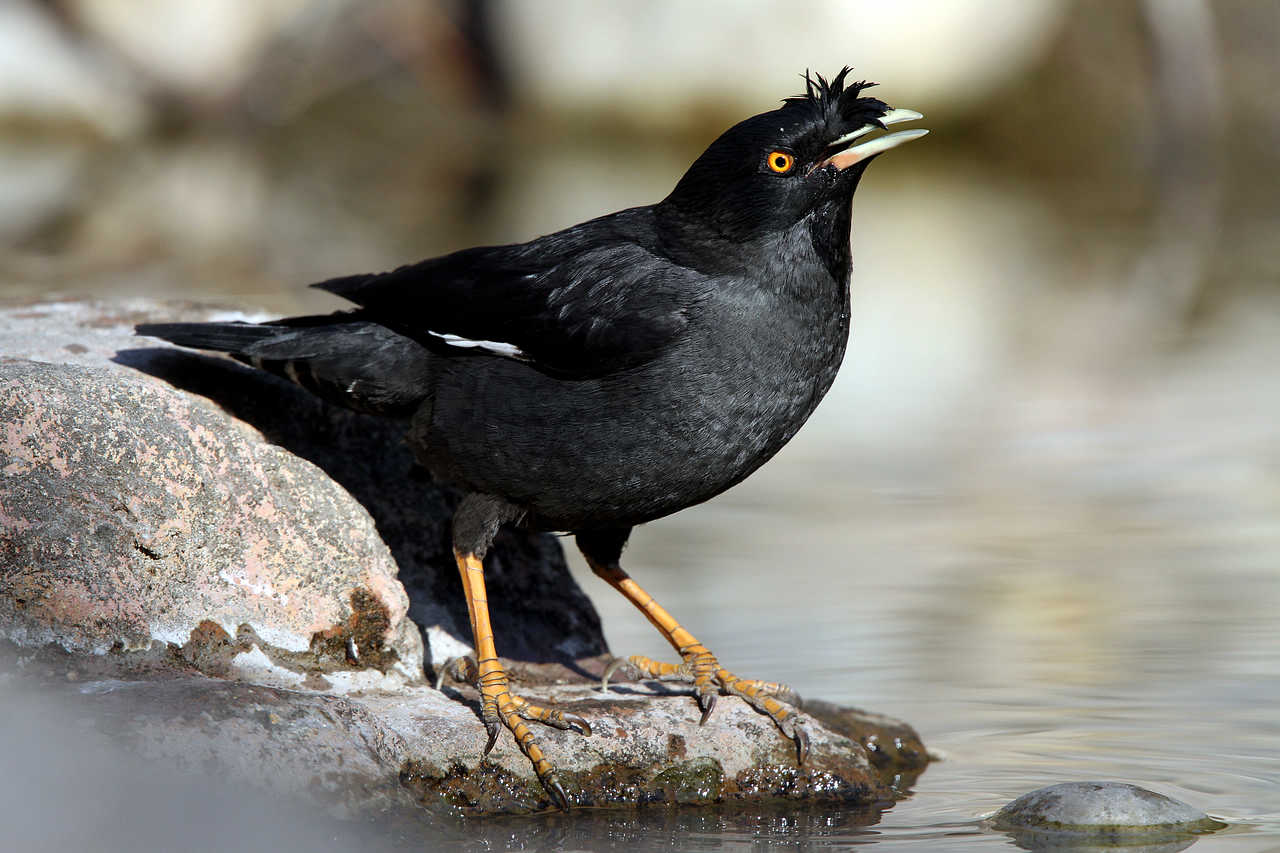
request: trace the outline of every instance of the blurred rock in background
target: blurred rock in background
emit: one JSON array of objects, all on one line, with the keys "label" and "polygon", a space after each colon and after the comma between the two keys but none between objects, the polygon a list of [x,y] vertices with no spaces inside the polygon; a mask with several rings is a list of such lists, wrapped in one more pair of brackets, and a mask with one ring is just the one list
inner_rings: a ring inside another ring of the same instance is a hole
[{"label": "blurred rock in background", "polygon": [[942,107],[955,114],[976,107],[995,90],[1043,59],[1070,5],[1059,0],[1019,0],[853,4],[832,0],[734,2],[722,0],[691,5],[675,0],[638,4],[598,4],[583,0],[554,0],[544,3],[497,3],[496,24],[517,95],[548,110],[639,116],[641,125],[686,126],[691,110],[731,120],[758,112],[784,83],[796,86],[795,74],[807,67],[829,76],[844,65],[853,65],[858,75],[890,84],[894,92],[909,93],[913,104],[931,113]]}]

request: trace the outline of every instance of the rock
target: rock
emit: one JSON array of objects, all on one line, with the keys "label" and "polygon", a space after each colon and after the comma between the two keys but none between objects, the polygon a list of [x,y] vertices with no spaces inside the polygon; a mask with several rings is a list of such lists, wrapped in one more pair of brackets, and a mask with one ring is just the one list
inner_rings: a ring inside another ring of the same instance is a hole
[{"label": "rock", "polygon": [[[516,666],[510,670],[513,679],[532,685],[527,692],[588,719],[594,733],[584,742],[574,733],[539,729],[538,736],[561,772],[570,798],[577,805],[603,806],[657,804],[706,805],[714,803],[783,800],[836,803],[884,803],[911,785],[927,763],[918,735],[903,723],[882,717],[883,726],[873,726],[870,715],[825,703],[796,703],[807,715],[814,704],[827,715],[810,714],[803,721],[812,743],[806,765],[797,768],[794,743],[780,734],[772,722],[737,699],[722,697],[704,726],[689,691],[653,682],[612,685],[607,693],[598,690],[598,679],[587,685],[565,684],[538,686],[547,678],[547,669]],[[513,744],[500,740],[496,761],[503,771],[497,776],[477,773],[472,763],[452,760],[446,764],[416,761],[407,765],[401,779],[427,801],[441,800],[467,812],[521,811],[551,805]],[[920,747],[918,761],[896,755],[894,766],[870,760],[862,738],[890,740],[896,734]],[[466,719],[457,735],[478,750],[483,747],[483,733]],[[381,719],[393,720],[401,713],[417,713],[413,702],[395,707],[394,700],[378,710]],[[478,709],[479,695],[471,686],[459,686],[458,695]]]},{"label": "rock", "polygon": [[[179,94],[208,101],[230,98],[246,82],[275,43],[290,29],[302,29],[302,23],[293,21],[307,8],[302,0],[266,0],[247,6],[232,4],[189,5],[154,1],[128,10],[115,3],[98,0],[69,0],[70,16],[82,30],[82,37],[103,52],[120,54],[152,87],[161,87],[171,98]],[[328,11],[332,15],[341,15],[343,2]]]},{"label": "rock", "polygon": [[[64,638],[76,648],[146,648],[148,638],[182,647],[206,617],[231,638],[247,623],[263,641],[293,655],[320,641],[326,651],[310,662],[321,671],[351,669],[331,654],[350,633],[339,627],[356,609],[351,596],[366,588],[386,605],[403,675],[422,668],[411,626],[424,628],[428,664],[467,652],[470,642],[467,612],[452,555],[448,522],[456,496],[416,469],[399,424],[330,407],[296,386],[221,357],[189,352],[132,335],[132,324],[150,319],[230,319],[229,312],[143,301],[117,304],[61,303],[0,311],[0,423],[13,424],[0,440],[0,503],[8,517],[0,562],[0,599],[9,584],[53,590],[52,608],[79,607],[85,595],[99,603]],[[597,614],[570,576],[553,536],[504,531],[486,565],[493,620],[502,627],[500,651],[518,660],[565,663],[606,652]],[[119,611],[142,588],[158,596],[144,630],[140,614]],[[86,566],[115,566],[72,591],[52,579],[77,571]],[[54,640],[52,629],[28,608],[20,622],[32,643]],[[0,601],[0,634],[16,606]],[[291,613],[313,592],[312,614]]]},{"label": "rock", "polygon": [[[448,521],[456,496],[415,470],[398,424],[336,410],[287,383],[220,357],[178,351],[131,336],[131,324],[144,319],[211,319],[215,312],[184,305],[58,304],[0,311],[0,685],[40,691],[54,707],[78,716],[137,756],[320,804],[328,813],[348,817],[409,810],[435,816],[534,811],[552,806],[526,758],[505,734],[486,759],[477,691],[468,684],[431,688],[423,666],[468,648],[465,608],[452,559]],[[568,575],[558,543],[549,535],[503,532],[487,565],[500,644],[516,689],[587,717],[594,731],[590,738],[538,726],[537,737],[558,768],[571,800],[579,805],[689,804],[780,799],[866,804],[887,802],[924,768],[925,749],[906,724],[819,702],[803,704],[812,757],[798,769],[793,744],[737,698],[724,697],[705,727],[689,694],[652,685],[617,684],[605,695],[594,686],[609,659],[594,610]]]},{"label": "rock", "polygon": [[[881,80],[894,87],[887,99],[896,104],[909,93],[912,106],[929,114],[935,105],[951,113],[983,102],[1045,54],[1071,7],[1059,0],[1039,2],[961,0],[947,3],[848,4],[835,0],[812,0],[801,15],[792,15],[793,5],[779,0],[756,0],[750,3],[711,2],[693,6],[673,0],[634,5],[585,3],[580,0],[553,0],[537,4],[502,3],[493,12],[511,82],[521,100],[575,114],[594,108],[638,122],[688,123],[691,115],[751,115],[779,97],[801,69],[810,68],[829,76],[845,64],[856,64],[855,79]],[[769,21],[769,49],[749,63],[739,61],[740,46],[753,21]],[[914,50],[904,51],[884,34],[908,31]],[[587,48],[563,22],[571,19],[593,35]],[[969,36],[971,24],[980,14],[986,23],[981,39]],[[656,63],[646,45],[662,39],[662,62]]]},{"label": "rock", "polygon": [[317,468],[264,441],[214,407],[101,368],[9,360],[0,377],[0,451],[5,531],[0,589],[0,631],[25,646],[55,643],[71,652],[147,652],[155,642],[169,647],[203,673],[285,685],[329,686],[335,679],[370,687],[392,673],[404,682],[422,677],[421,637],[407,617],[410,602],[396,579],[397,567],[365,511]]},{"label": "rock", "polygon": [[[414,802],[430,815],[521,813],[555,808],[513,740],[502,735],[487,759],[481,759],[487,735],[478,719],[479,695],[471,686],[451,686],[440,692],[425,684],[344,694],[284,689],[156,668],[144,673],[117,655],[87,657],[49,648],[33,651],[0,643],[0,673],[22,671],[25,685],[64,711],[74,710],[94,729],[125,745],[130,753],[172,768],[176,767],[323,804],[331,814],[350,817],[399,810]],[[512,667],[521,691],[587,718],[594,732],[588,737],[540,726],[535,731],[545,752],[556,764],[571,801],[578,806],[691,805],[778,800],[841,804],[887,802],[894,792],[858,743],[810,718],[806,722],[811,738],[811,756],[803,768],[796,767],[794,745],[766,719],[735,698],[723,697],[708,724],[700,726],[696,704],[687,692],[673,692],[655,683],[614,685],[606,695],[595,684],[539,684],[544,668]],[[923,765],[905,777],[909,785]]]},{"label": "rock", "polygon": [[[412,849],[405,839],[431,838],[433,849],[462,843],[469,835],[458,821],[435,818],[416,804],[391,775],[367,791],[346,783],[358,776],[339,764],[315,778],[301,771],[306,749],[290,764],[266,742],[246,741],[264,750],[258,756],[241,750],[235,737],[253,733],[259,720],[281,730],[308,723],[320,756],[348,762],[361,773],[371,764],[330,732],[348,732],[324,718],[327,708],[317,700],[310,714],[284,719],[248,685],[208,680],[248,700],[243,712],[222,704],[216,690],[191,689],[183,717],[185,729],[122,698],[158,699],[174,711],[172,696],[143,696],[136,678],[116,683],[63,684],[57,691],[32,690],[29,681],[0,676],[0,755],[4,755],[4,773],[0,773],[0,824],[5,827],[5,848],[12,850],[91,850],[106,853],[180,849],[194,853],[227,850],[359,850],[364,853]],[[265,793],[262,786],[247,780],[268,775],[267,791],[311,781],[329,802],[328,810],[294,797]],[[163,761],[166,735],[193,734],[195,741],[186,758],[200,760],[200,752],[218,757],[201,763]],[[232,773],[225,770],[233,754],[242,759]],[[175,679],[174,692],[184,691],[189,684]],[[81,695],[81,690],[104,691],[101,695]]]},{"label": "rock", "polygon": [[0,2],[0,119],[9,123],[46,124],[86,128],[109,138],[119,138],[137,134],[145,125],[147,112],[139,92],[129,90],[128,77],[99,58],[56,24],[56,19],[43,4],[27,2]]},{"label": "rock", "polygon": [[1114,782],[1073,782],[1052,785],[1021,796],[995,814],[989,821],[990,827],[1013,833],[1018,843],[1031,849],[1110,849],[1114,844],[1149,845],[1152,850],[1178,850],[1188,845],[1196,834],[1217,830],[1226,825],[1185,803],[1130,784]]},{"label": "rock", "polygon": [[886,716],[845,707],[821,700],[801,700],[797,703],[802,709],[826,726],[863,746],[873,767],[888,780],[895,791],[906,791],[930,761],[926,748],[913,728],[902,722]]}]

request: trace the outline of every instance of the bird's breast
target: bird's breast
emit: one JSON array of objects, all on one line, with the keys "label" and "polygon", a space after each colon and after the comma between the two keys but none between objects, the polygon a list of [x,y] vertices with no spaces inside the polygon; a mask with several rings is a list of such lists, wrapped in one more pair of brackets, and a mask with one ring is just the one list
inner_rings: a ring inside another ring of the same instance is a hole
[{"label": "bird's breast", "polygon": [[847,310],[813,305],[741,304],[725,299],[694,317],[682,338],[660,356],[638,367],[597,379],[570,381],[557,379],[505,358],[451,363],[438,384],[433,404],[419,413],[411,440],[421,461],[440,476],[474,491],[499,495],[524,508],[536,524],[551,529],[574,530],[643,523],[705,500],[738,483],[776,453],[802,426],[830,386],[843,355],[847,333]]},{"label": "bird's breast", "polygon": [[835,299],[833,303],[769,304],[746,316],[725,319],[721,334],[709,337],[708,351],[690,359],[705,373],[704,378],[690,377],[690,385],[698,389],[699,398],[696,404],[707,424],[705,453],[722,460],[731,486],[772,457],[805,423],[833,383],[845,351],[848,334],[847,299]]}]

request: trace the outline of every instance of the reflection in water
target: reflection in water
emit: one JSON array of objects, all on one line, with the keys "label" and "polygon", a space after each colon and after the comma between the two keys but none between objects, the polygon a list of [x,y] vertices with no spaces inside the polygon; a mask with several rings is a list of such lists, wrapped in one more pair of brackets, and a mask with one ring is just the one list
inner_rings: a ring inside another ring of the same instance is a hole
[{"label": "reflection in water", "polygon": [[1105,838],[1086,840],[1057,833],[1020,830],[1006,833],[1018,848],[1046,853],[1105,853],[1109,851],[1123,851],[1127,853],[1176,853],[1192,846],[1199,838],[1194,835],[1186,835],[1173,839],[1134,843],[1132,839],[1116,839],[1109,841]]}]

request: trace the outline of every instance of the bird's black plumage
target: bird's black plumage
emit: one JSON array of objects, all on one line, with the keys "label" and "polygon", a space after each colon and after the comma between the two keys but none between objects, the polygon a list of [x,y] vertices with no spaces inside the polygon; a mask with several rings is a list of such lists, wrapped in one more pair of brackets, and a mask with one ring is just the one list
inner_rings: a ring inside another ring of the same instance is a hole
[{"label": "bird's black plumage", "polygon": [[665,199],[653,205],[620,211],[521,244],[467,249],[384,273],[337,278],[314,285],[358,305],[352,312],[262,324],[171,324],[140,326],[138,330],[188,346],[223,350],[294,379],[332,401],[366,411],[412,416],[407,438],[425,468],[481,498],[466,504],[457,529],[489,531],[479,537],[456,533],[459,554],[482,554],[498,522],[518,521],[536,528],[574,532],[597,572],[613,565],[630,528],[709,498],[745,478],[786,443],[807,419],[834,380],[849,334],[850,201],[864,169],[875,154],[924,131],[908,131],[841,148],[865,134],[919,116],[861,95],[867,83],[848,83],[848,68],[831,80],[806,74],[807,91],[774,110],[739,122],[710,144]]}]

